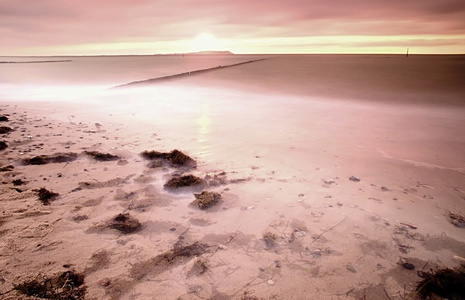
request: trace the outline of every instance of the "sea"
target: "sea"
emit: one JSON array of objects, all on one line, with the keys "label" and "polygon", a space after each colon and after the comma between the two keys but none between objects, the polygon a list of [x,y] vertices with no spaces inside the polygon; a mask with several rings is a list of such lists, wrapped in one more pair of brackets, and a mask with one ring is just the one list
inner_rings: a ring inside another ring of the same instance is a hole
[{"label": "sea", "polygon": [[[465,105],[465,55],[364,55],[332,55],[160,55],[126,56],[14,57],[0,56],[0,96],[2,100],[15,99],[21,97],[25,100],[43,98],[53,100],[44,90],[54,95],[60,90],[76,88],[82,92],[89,90],[103,90],[133,82],[172,76],[170,81],[161,82],[167,86],[192,85],[209,88],[228,88],[266,94],[279,94],[338,99],[361,100],[373,102],[406,103],[448,105]],[[231,68],[218,68],[211,72],[197,74],[193,71],[232,66]],[[178,77],[172,75],[190,72],[192,76]]]},{"label": "sea", "polygon": [[[101,115],[105,114],[123,122],[132,123],[134,132],[149,128],[163,137],[167,147],[183,147],[208,163],[225,162],[232,153],[245,153],[253,158],[272,152],[281,153],[290,149],[301,149],[301,154],[286,160],[289,169],[299,168],[305,156],[313,151],[327,151],[325,145],[339,151],[336,142],[357,147],[372,147],[378,155],[408,161],[447,168],[465,168],[465,78],[465,55],[323,55],[148,55],[124,56],[0,57],[0,101],[4,103],[26,102],[45,103],[73,103],[76,112],[68,111],[63,119],[79,113],[100,122]],[[235,168],[248,168],[244,165]],[[438,157],[445,158],[438,162]]]}]

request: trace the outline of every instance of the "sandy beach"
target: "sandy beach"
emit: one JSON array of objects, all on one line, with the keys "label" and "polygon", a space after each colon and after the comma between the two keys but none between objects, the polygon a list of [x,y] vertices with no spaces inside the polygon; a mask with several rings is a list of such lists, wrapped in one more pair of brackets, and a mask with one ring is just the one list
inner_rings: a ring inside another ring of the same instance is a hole
[{"label": "sandy beach", "polygon": [[[0,291],[2,299],[30,299],[14,286],[32,279],[38,281],[69,271],[84,275],[85,299],[408,299],[421,279],[416,271],[459,266],[465,262],[464,228],[455,225],[450,213],[461,215],[465,212],[465,171],[463,115],[461,109],[403,108],[399,119],[399,109],[361,104],[333,105],[314,102],[310,114],[310,129],[301,132],[262,120],[268,130],[247,128],[247,112],[242,115],[244,123],[228,129],[237,132],[225,134],[224,127],[206,126],[234,120],[206,119],[199,115],[185,118],[186,126],[146,122],[152,116],[136,106],[133,111],[121,110],[116,103],[111,111],[97,105],[76,106],[72,103],[15,102],[1,104],[0,115],[7,118],[0,125],[13,129],[1,135],[8,148],[1,151],[2,209],[0,224]],[[153,163],[140,155],[145,151],[169,152],[176,149],[195,160],[196,167],[179,166],[168,161]],[[200,185],[176,189],[163,187],[171,178],[193,174],[202,180]],[[194,194],[204,191],[220,194],[221,199],[206,209],[198,208]],[[38,197],[41,188],[57,194],[44,204]],[[108,161],[101,161],[90,155],[92,151],[107,155]],[[26,164],[40,155],[44,164]],[[405,122],[408,133],[398,130]],[[274,139],[265,136],[271,132],[278,137]],[[121,225],[120,220],[134,222]],[[253,116],[266,118],[266,113]],[[245,143],[234,143],[241,138]]]}]

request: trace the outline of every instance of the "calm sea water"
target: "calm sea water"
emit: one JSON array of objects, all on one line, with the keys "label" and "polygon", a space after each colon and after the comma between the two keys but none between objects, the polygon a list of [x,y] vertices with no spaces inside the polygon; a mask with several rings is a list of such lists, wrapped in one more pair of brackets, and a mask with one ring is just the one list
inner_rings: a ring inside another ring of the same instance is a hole
[{"label": "calm sea water", "polygon": [[[465,55],[411,55],[407,58],[402,55],[208,55],[185,56],[112,56],[90,57],[0,57],[0,63],[0,96],[2,100],[17,99],[25,100],[46,97],[66,96],[72,88],[77,88],[82,94],[85,90],[94,92],[130,82],[166,76],[220,66],[224,66],[257,59],[266,59],[256,62],[162,82],[156,85],[184,87],[191,86],[238,89],[261,94],[289,94],[310,97],[323,97],[343,100],[348,99],[402,103],[465,105]],[[34,61],[52,61],[57,60],[62,62],[27,63]],[[63,90],[66,95],[59,95]]]},{"label": "calm sea water", "polygon": [[[148,132],[156,133],[163,141],[159,146],[166,150],[177,148],[187,151],[205,164],[227,170],[242,170],[245,177],[259,156],[263,170],[279,169],[290,176],[302,176],[313,173],[318,166],[313,159],[326,152],[329,158],[327,169],[336,168],[332,162],[334,158],[346,158],[344,165],[348,172],[357,167],[361,171],[371,159],[388,159],[420,165],[463,170],[465,137],[465,56],[396,55],[227,55],[223,56],[130,56],[86,57],[1,57],[0,61],[24,61],[25,63],[0,63],[0,101],[13,103],[17,101],[37,101],[57,119],[104,123],[113,123],[122,128],[121,132],[131,137]],[[132,88],[112,88],[126,83],[179,74],[209,68],[217,68],[211,71],[191,74]],[[49,106],[45,102],[64,102],[62,113],[56,104]],[[218,68],[252,60],[257,61],[228,68]],[[63,62],[26,63],[39,60],[45,61],[58,60]],[[149,146],[152,140],[148,139],[139,143]]]}]

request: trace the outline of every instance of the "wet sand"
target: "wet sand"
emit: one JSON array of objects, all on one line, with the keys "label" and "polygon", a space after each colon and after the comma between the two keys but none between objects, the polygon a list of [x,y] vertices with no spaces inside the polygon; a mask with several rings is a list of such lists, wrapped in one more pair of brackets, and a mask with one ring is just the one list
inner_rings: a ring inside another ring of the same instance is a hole
[{"label": "wet sand", "polygon": [[[12,288],[15,283],[72,270],[85,275],[86,299],[361,299],[405,299],[420,280],[416,271],[439,267],[456,267],[465,261],[464,229],[453,225],[448,212],[465,214],[465,158],[463,154],[463,120],[458,112],[431,110],[425,109],[419,114],[403,110],[406,117],[398,121],[398,115],[377,107],[360,107],[351,111],[335,106],[316,106],[304,133],[272,126],[248,135],[239,136],[248,129],[240,127],[227,143],[223,131],[209,136],[212,145],[206,148],[201,139],[209,132],[182,135],[183,130],[165,125],[141,126],[141,122],[95,107],[76,108],[72,103],[1,103],[0,114],[10,119],[0,124],[14,130],[1,136],[9,147],[1,151],[0,167],[14,166],[1,171],[2,211],[0,222],[0,291],[2,299],[29,299]],[[197,161],[197,168],[188,170],[165,166],[150,168],[140,153],[147,150],[168,152],[177,148]],[[189,173],[205,180],[204,187],[173,192],[162,187],[171,177]],[[23,165],[23,159],[56,153],[77,153],[77,160],[41,165]],[[222,199],[215,205],[203,211],[191,203],[201,189],[219,193]],[[135,232],[122,232],[109,226],[117,215],[127,213],[142,224]],[[59,194],[48,206],[38,200],[37,191],[41,187]],[[119,156],[115,161],[96,161],[84,151],[97,151]],[[268,137],[271,131],[287,139],[285,144]],[[407,134],[399,133],[403,121],[411,129]],[[125,111],[127,115],[143,113],[138,107],[133,112]],[[414,264],[415,270],[405,269],[405,263]],[[367,129],[366,124],[384,124]],[[245,139],[243,144],[235,144],[236,140]]]}]

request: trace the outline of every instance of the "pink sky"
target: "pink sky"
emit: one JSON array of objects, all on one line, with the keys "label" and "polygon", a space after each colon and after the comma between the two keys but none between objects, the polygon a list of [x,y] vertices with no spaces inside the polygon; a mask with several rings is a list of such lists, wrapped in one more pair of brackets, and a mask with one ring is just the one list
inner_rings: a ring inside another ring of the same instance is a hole
[{"label": "pink sky", "polygon": [[185,52],[204,50],[229,50],[235,53],[403,53],[408,46],[412,53],[465,53],[465,0],[306,0],[238,0],[232,1],[210,0],[54,0],[0,0],[0,55],[133,54],[143,54]]}]

